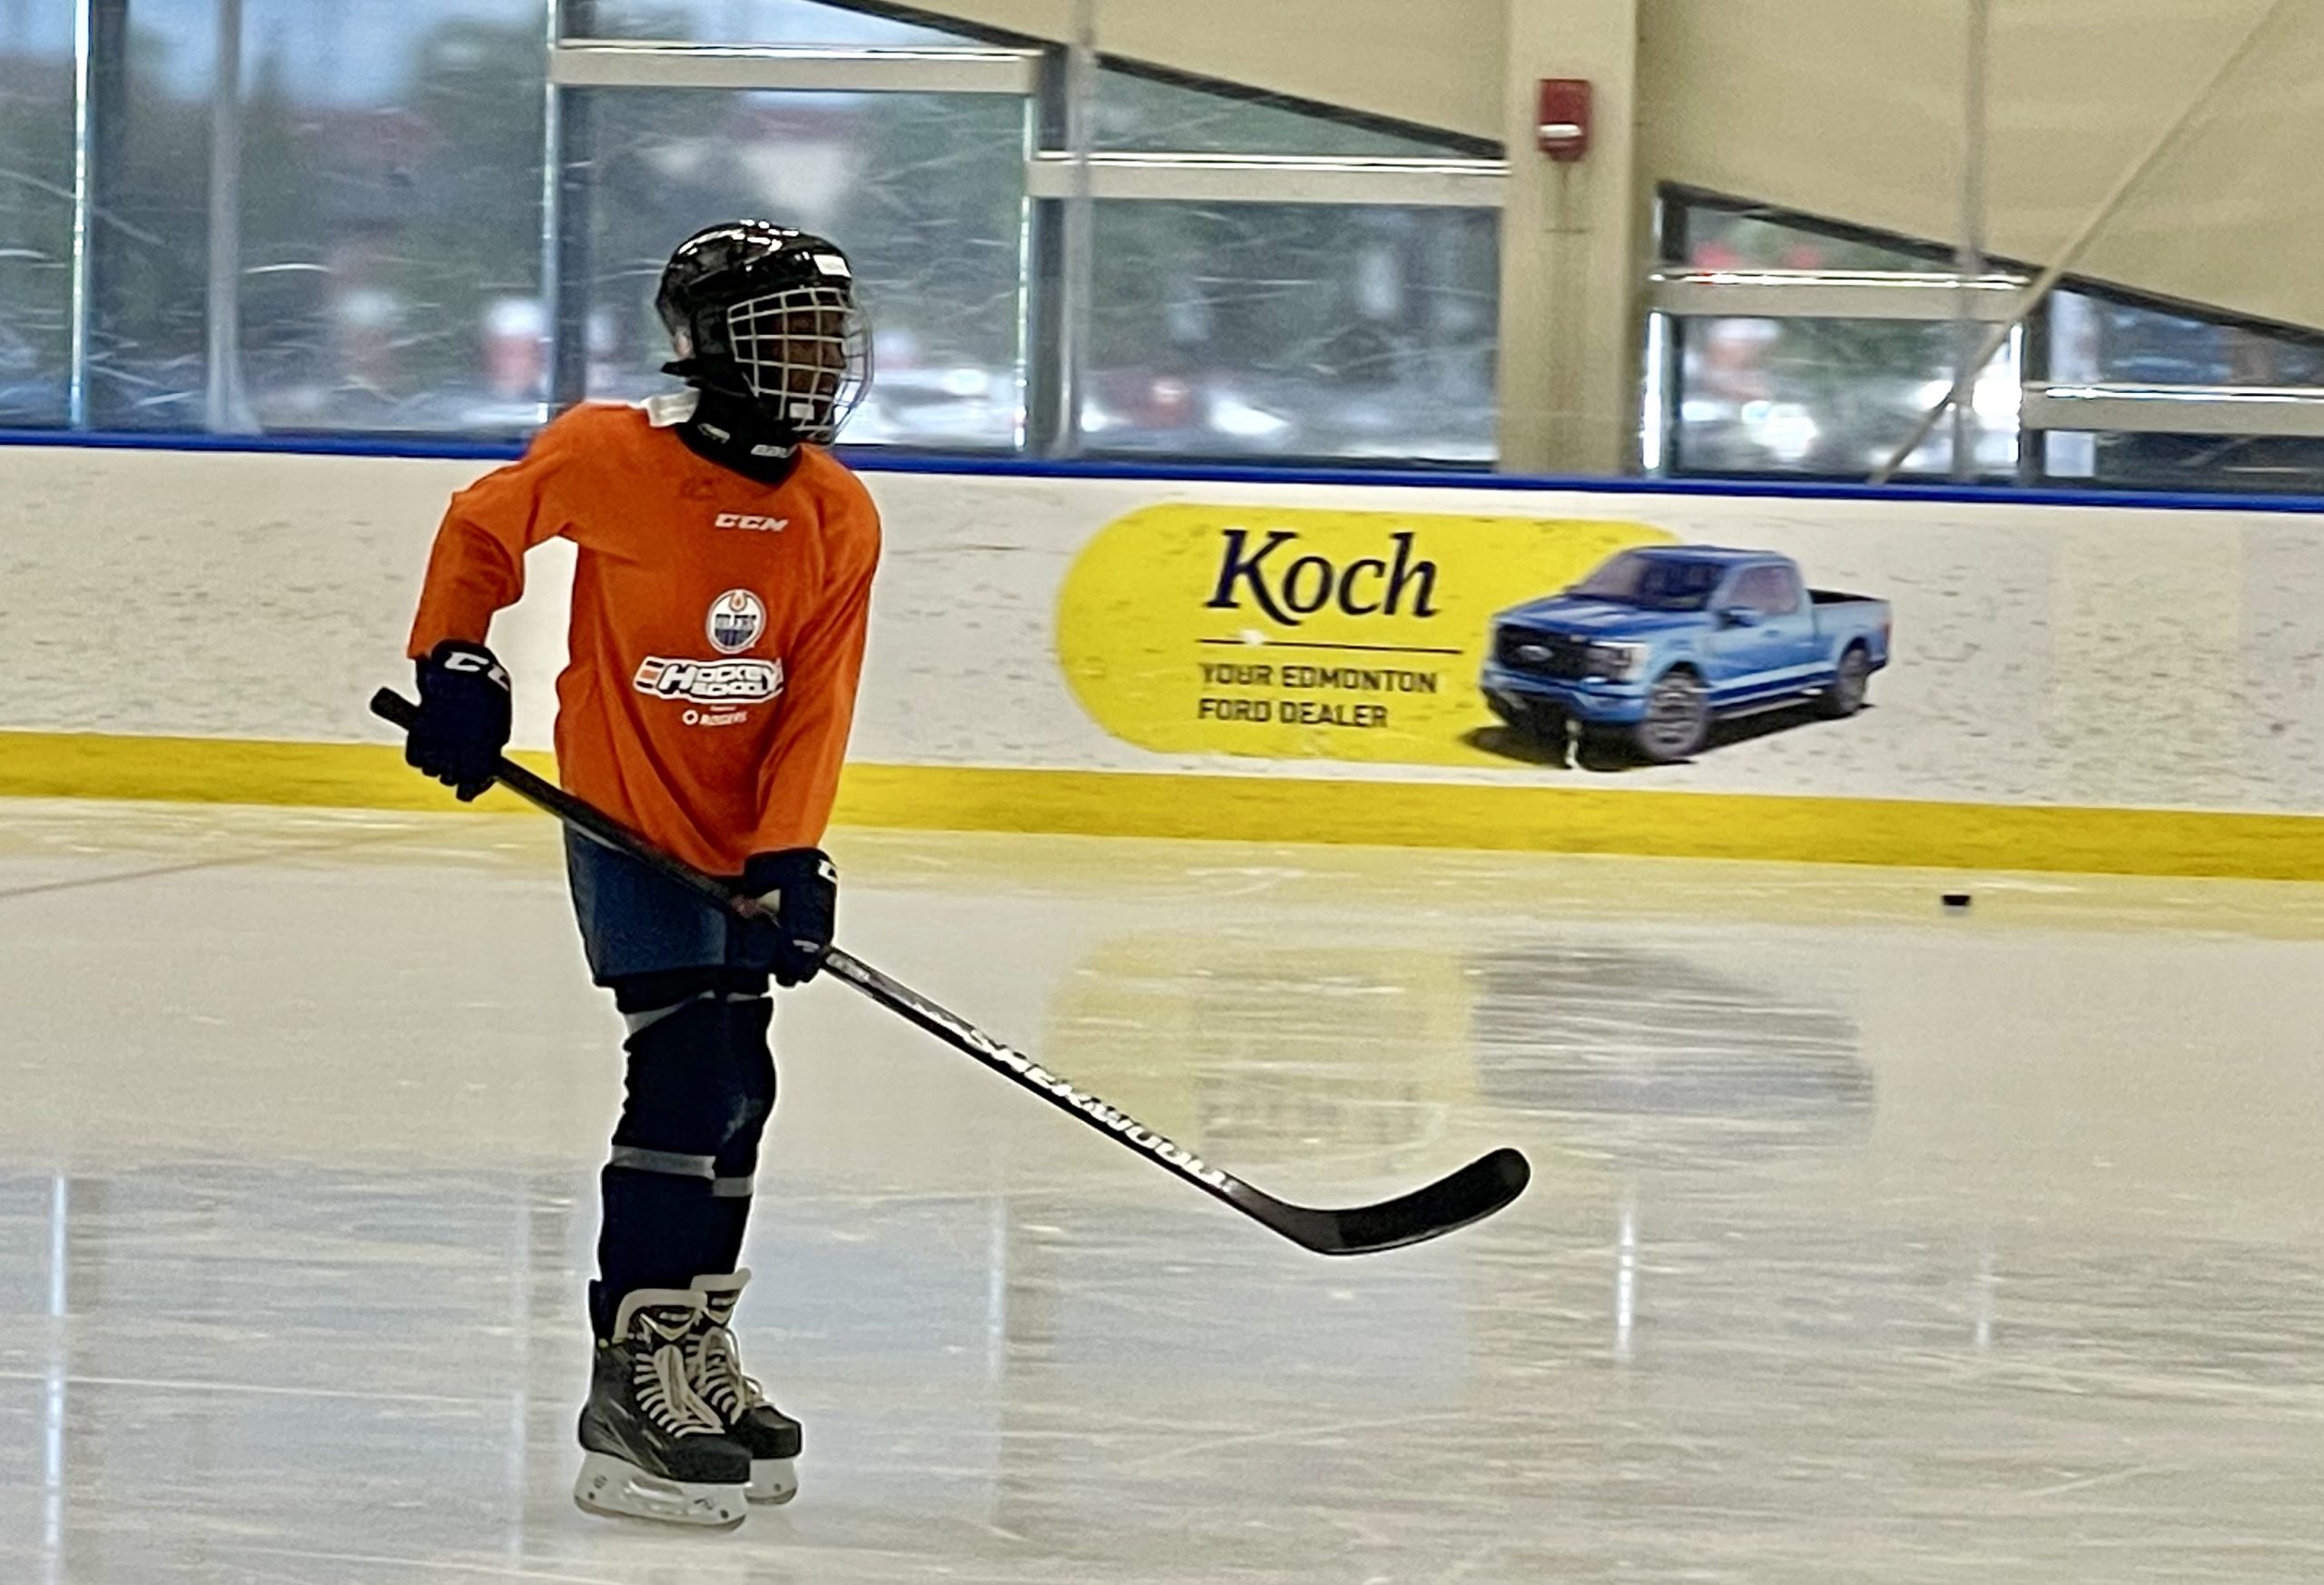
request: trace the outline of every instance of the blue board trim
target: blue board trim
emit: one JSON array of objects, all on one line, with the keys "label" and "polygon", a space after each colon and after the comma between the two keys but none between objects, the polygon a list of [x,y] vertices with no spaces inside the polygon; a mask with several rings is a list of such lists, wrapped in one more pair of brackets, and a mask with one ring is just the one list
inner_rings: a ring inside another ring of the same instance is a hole
[{"label": "blue board trim", "polygon": [[267,436],[162,434],[0,428],[0,446],[178,452],[234,452],[250,454],[469,460],[511,460],[522,454],[525,443],[516,440],[491,442],[434,440],[420,437]]},{"label": "blue board trim", "polygon": [[[882,448],[842,447],[841,454],[851,466],[867,472],[1041,479],[1452,488],[1507,492],[1861,502],[2030,506],[2173,511],[2231,511],[2293,515],[2324,513],[2324,496],[2043,489],[1907,484],[1887,487],[1840,482],[1531,476],[1429,468],[1272,468],[1229,464],[1059,461],[1009,458],[892,454]],[[506,462],[523,454],[522,441],[438,441],[417,437],[236,436],[0,429],[0,446]]]}]

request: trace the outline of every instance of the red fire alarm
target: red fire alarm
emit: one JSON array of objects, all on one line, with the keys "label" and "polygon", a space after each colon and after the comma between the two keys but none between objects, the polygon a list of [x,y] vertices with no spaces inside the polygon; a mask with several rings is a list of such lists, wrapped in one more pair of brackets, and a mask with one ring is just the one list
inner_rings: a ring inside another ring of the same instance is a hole
[{"label": "red fire alarm", "polygon": [[1591,131],[1592,84],[1586,79],[1547,79],[1539,84],[1537,133],[1541,152],[1554,162],[1568,163],[1580,162],[1589,152]]}]

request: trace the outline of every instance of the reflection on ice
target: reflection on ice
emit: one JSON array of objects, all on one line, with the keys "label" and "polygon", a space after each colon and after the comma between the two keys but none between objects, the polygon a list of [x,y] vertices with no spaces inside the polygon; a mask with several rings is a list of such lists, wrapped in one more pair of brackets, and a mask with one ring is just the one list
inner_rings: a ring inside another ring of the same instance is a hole
[{"label": "reflection on ice", "polygon": [[1862,1033],[1844,1010],[1816,1004],[1794,986],[1728,974],[1669,949],[1549,941],[1505,944],[1477,958],[1472,1042],[1482,1084],[1505,1107],[1575,1115],[1570,1137],[1575,1150],[1670,1157],[1716,1147],[1722,1161],[1742,1152],[1860,1141],[1870,1130],[1876,1098],[1873,1074],[1858,1058]]}]

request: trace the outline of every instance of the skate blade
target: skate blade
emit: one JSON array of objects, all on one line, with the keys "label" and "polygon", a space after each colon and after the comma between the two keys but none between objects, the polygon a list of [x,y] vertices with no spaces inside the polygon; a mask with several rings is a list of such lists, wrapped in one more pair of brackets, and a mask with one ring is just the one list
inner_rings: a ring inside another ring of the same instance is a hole
[{"label": "skate blade", "polygon": [[779,1505],[790,1502],[797,1494],[799,1485],[793,1461],[787,1459],[753,1460],[747,1492],[748,1502],[756,1505]]},{"label": "skate blade", "polygon": [[747,1486],[693,1484],[653,1477],[624,1461],[606,1454],[587,1452],[573,1494],[576,1506],[595,1515],[725,1531],[740,1526],[747,1517]]}]

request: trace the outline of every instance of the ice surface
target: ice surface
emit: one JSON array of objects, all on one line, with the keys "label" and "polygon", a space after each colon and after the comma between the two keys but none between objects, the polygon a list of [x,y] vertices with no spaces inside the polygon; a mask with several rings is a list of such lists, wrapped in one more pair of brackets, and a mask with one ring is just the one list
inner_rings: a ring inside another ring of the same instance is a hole
[{"label": "ice surface", "polygon": [[832,984],[785,1003],[782,1100],[752,1243],[745,1357],[808,1432],[800,1501],[714,1538],[593,1521],[569,1506],[595,1176],[618,1094],[618,1020],[584,982],[546,821],[0,803],[0,1581],[6,1585],[783,1585],[1305,1582],[2304,1580],[2324,1578],[2323,890],[1025,838],[841,833],[843,937],[858,952],[1271,1192],[1328,1204],[1404,1188],[1502,1142],[1533,1157],[1534,1187],[1502,1217],[1423,1249],[1331,1263],[1283,1244]]}]

